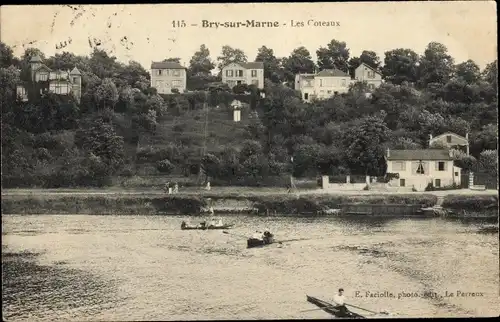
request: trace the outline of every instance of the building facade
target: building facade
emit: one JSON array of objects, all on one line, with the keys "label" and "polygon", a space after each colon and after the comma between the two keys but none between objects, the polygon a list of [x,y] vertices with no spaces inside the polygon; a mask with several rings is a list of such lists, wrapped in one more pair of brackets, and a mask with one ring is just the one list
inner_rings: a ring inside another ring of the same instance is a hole
[{"label": "building facade", "polygon": [[155,87],[159,94],[171,94],[173,89],[177,89],[181,93],[186,92],[187,79],[186,68],[180,64],[176,62],[152,62],[151,67],[151,87]]},{"label": "building facade", "polygon": [[468,134],[467,132],[465,138],[457,134],[451,132],[447,132],[442,134],[434,137],[430,134],[429,145],[430,146],[433,144],[438,142],[445,145],[450,149],[454,149],[462,151],[469,155],[469,150]]},{"label": "building facade", "polygon": [[349,89],[349,86],[352,82],[351,77],[346,73],[337,69],[326,69],[314,74],[297,74],[295,77],[295,89],[301,92],[302,99],[307,102],[309,102],[314,99],[326,99],[338,94],[347,93]]},{"label": "building facade", "polygon": [[231,89],[235,86],[239,84],[255,85],[257,88],[262,89],[264,88],[264,66],[263,62],[259,62],[239,63],[234,62],[227,65],[222,68],[222,82],[228,85]]},{"label": "building facade", "polygon": [[30,59],[30,65],[31,81],[26,83],[17,85],[16,92],[17,96],[23,101],[29,101],[29,96],[28,94],[30,89],[38,91],[34,94],[54,93],[60,95],[73,95],[79,103],[81,98],[82,84],[80,71],[75,66],[71,71],[59,70],[53,70],[46,66],[37,54]]},{"label": "building facade", "polygon": [[353,80],[349,74],[337,69],[326,69],[314,74],[295,74],[295,89],[301,92],[302,99],[307,102],[309,102],[314,99],[327,99],[338,94],[348,93],[350,85],[356,82],[367,82],[370,89],[374,89],[382,84],[382,75],[374,69],[365,64],[361,64],[355,71],[355,76]]},{"label": "building facade", "polygon": [[398,174],[398,177],[389,181],[388,185],[395,187],[412,187],[419,191],[424,191],[430,182],[435,187],[442,187],[461,184],[461,168],[454,166],[453,159],[451,151],[442,149],[406,150],[391,150],[387,149],[386,157],[387,167],[387,173]]},{"label": "building facade", "polygon": [[368,85],[369,90],[373,90],[381,85],[383,81],[382,80],[382,76],[380,72],[379,72],[375,69],[364,63],[360,63],[362,64],[356,68],[355,71],[355,81],[358,82],[366,82]]}]

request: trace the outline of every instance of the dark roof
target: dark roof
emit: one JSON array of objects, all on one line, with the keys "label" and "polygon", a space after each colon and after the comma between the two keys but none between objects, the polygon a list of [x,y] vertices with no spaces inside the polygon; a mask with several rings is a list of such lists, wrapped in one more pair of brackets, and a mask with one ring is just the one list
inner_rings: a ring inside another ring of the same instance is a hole
[{"label": "dark roof", "polygon": [[381,72],[376,69],[365,63],[361,63],[360,66],[364,65],[366,67],[379,74],[381,74]]},{"label": "dark roof", "polygon": [[437,161],[448,160],[452,160],[449,151],[444,149],[423,149],[421,150],[389,150],[389,156],[386,158],[389,160],[424,160],[422,161],[431,160]]},{"label": "dark roof", "polygon": [[52,71],[50,68],[43,64],[42,64],[37,68],[36,68],[35,72],[40,70],[43,69],[44,69],[50,72],[51,71]]},{"label": "dark roof", "polygon": [[325,69],[316,74],[318,76],[322,76],[339,77],[350,77],[350,75],[340,70],[336,69]]},{"label": "dark roof", "polygon": [[152,62],[151,67],[151,69],[186,69],[186,67],[182,66],[180,63],[168,61],[169,62]]}]

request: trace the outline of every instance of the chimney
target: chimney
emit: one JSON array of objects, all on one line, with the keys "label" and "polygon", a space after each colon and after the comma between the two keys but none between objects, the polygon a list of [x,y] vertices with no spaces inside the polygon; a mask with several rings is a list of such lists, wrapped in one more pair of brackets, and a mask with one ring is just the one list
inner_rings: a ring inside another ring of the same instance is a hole
[{"label": "chimney", "polygon": [[390,157],[390,150],[391,149],[387,148],[387,157]]}]

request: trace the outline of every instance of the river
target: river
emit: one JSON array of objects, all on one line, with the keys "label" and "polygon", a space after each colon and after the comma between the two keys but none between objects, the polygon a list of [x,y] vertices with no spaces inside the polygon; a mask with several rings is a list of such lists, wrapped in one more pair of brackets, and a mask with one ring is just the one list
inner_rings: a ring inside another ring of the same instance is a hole
[{"label": "river", "polygon": [[[329,301],[340,286],[345,289],[346,302],[375,311],[388,311],[395,317],[499,316],[499,255],[498,232],[489,232],[484,228],[492,224],[478,221],[467,222],[438,219],[353,219],[329,217],[308,218],[280,217],[224,216],[223,221],[237,224],[230,235],[217,231],[180,231],[182,217],[164,216],[21,215],[3,215],[2,220],[2,252],[3,314],[6,321],[103,320],[289,319],[329,318],[327,314],[306,301],[306,293]],[[236,235],[250,235],[254,230],[266,228],[275,233],[277,239],[310,238],[306,240],[271,245],[263,248],[246,249],[246,240]],[[192,222],[201,221],[193,216]],[[353,309],[359,313],[369,313]]]}]

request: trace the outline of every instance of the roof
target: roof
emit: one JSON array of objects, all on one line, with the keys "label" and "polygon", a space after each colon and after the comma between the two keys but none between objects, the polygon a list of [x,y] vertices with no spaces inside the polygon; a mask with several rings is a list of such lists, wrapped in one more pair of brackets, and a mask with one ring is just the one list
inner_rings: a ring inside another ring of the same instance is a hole
[{"label": "roof", "polygon": [[42,62],[42,61],[39,55],[35,54],[37,55],[34,55],[32,58],[31,56],[30,62]]},{"label": "roof", "polygon": [[241,62],[232,62],[224,66],[224,68],[233,63],[241,66],[246,69],[264,69],[264,63],[262,62],[249,62],[245,63]]},{"label": "roof", "polygon": [[466,142],[467,142],[467,138],[452,132],[445,132],[445,133],[438,135],[432,138],[431,141],[433,141],[440,138],[444,137],[448,135],[451,135],[456,137]]},{"label": "roof", "polygon": [[152,62],[151,67],[151,69],[186,69],[186,67],[182,66],[180,63],[169,61],[165,62]]},{"label": "roof", "polygon": [[53,71],[50,68],[43,64],[41,64],[37,69],[36,67],[35,72],[37,72],[43,69],[50,72],[51,71]]},{"label": "roof", "polygon": [[379,74],[381,74],[378,70],[374,68],[363,62],[364,63],[361,63],[358,67],[359,69],[359,66],[363,66],[364,65],[366,67]]},{"label": "roof", "polygon": [[389,155],[386,160],[420,160],[427,161],[429,160],[434,161],[453,160],[448,150],[442,149],[423,149],[419,150],[389,150]]},{"label": "roof", "polygon": [[72,68],[74,69],[68,74],[73,75],[81,75],[81,74],[77,67]]},{"label": "roof", "polygon": [[338,69],[325,69],[316,74],[316,76],[331,77],[350,77],[350,75]]}]

